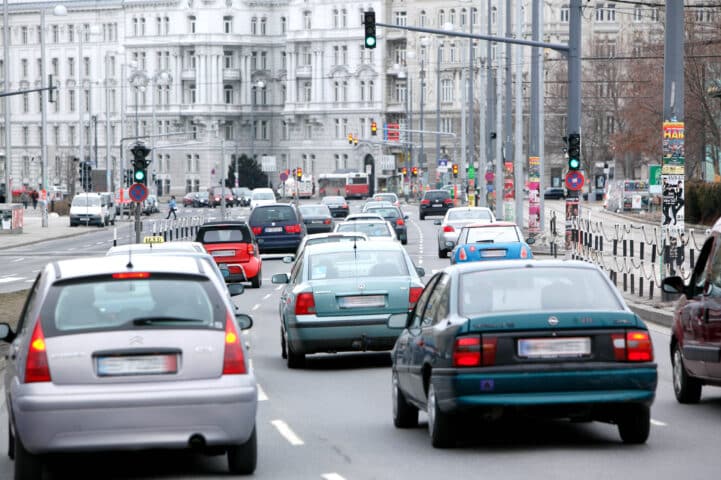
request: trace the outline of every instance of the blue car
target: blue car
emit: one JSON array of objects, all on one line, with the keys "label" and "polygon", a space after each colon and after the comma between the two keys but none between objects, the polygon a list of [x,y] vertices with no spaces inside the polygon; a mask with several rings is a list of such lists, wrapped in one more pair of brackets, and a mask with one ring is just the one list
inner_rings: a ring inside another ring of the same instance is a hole
[{"label": "blue car", "polygon": [[451,264],[480,261],[493,260],[526,259],[532,259],[533,257],[529,243],[533,243],[533,239],[523,240],[522,232],[516,224],[509,222],[496,222],[492,223],[481,223],[464,226],[459,235],[457,244],[450,254]]},{"label": "blue car", "polygon": [[258,205],[253,209],[248,221],[258,244],[259,253],[265,253],[274,252],[281,253],[285,252],[292,253],[296,251],[307,231],[302,215],[293,205],[287,204]]}]

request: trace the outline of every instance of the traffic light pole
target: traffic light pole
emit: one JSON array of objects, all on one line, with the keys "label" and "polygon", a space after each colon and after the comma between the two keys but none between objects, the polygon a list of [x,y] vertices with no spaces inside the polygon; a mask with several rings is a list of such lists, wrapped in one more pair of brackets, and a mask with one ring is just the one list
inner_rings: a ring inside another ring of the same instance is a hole
[{"label": "traffic light pole", "polygon": [[[567,132],[569,140],[574,135],[578,135],[579,145],[579,159],[580,161],[581,129],[581,63],[582,7],[582,0],[570,0],[569,34],[568,67],[568,117]],[[569,191],[566,201],[565,246],[565,257],[570,259],[574,232],[574,226],[581,214],[580,209],[578,191]]]},{"label": "traffic light pole", "polygon": [[135,218],[134,222],[135,234],[135,243],[141,243],[142,224],[141,219],[141,202],[134,202],[135,208]]}]

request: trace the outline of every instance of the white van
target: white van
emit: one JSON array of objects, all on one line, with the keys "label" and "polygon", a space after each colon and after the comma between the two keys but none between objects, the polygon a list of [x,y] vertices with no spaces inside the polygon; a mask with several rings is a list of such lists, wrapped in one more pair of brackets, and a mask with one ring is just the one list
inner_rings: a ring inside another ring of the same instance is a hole
[{"label": "white van", "polygon": [[257,206],[262,205],[268,205],[276,203],[276,198],[274,193],[271,188],[257,188],[252,191],[250,203],[251,210]]},{"label": "white van", "polygon": [[106,225],[110,224],[115,225],[116,212],[115,203],[115,198],[113,192],[101,192],[101,198],[102,206],[107,210],[107,214],[105,222]]},{"label": "white van", "polygon": [[73,199],[70,209],[70,226],[85,225],[95,224],[93,225],[106,226],[109,219],[108,206],[108,202],[103,200],[103,196],[98,193],[79,193]]}]

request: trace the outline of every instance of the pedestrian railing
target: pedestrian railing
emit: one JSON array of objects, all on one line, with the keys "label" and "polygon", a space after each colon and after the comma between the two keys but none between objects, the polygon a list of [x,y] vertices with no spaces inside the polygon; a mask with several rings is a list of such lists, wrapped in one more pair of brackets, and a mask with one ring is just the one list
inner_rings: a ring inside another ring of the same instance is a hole
[{"label": "pedestrian railing", "polygon": [[151,230],[153,236],[162,236],[165,242],[174,241],[193,241],[200,227],[205,221],[205,216],[197,216],[183,217],[176,219],[166,219],[156,220],[152,222]]}]

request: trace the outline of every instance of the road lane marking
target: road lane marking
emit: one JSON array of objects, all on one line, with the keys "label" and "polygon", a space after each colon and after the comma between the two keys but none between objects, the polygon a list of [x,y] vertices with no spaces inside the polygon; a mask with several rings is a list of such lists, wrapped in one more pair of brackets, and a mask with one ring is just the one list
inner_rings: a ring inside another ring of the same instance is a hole
[{"label": "road lane marking", "polygon": [[254,311],[258,309],[259,307],[260,309],[260,304],[256,304],[252,307],[252,311]]},{"label": "road lane marking", "polygon": [[75,247],[71,248],[68,248],[67,251],[74,251],[75,249]]},{"label": "road lane marking", "polygon": [[304,443],[292,430],[284,421],[280,420],[273,420],[271,423],[278,431],[291,445],[296,446],[304,445]]},{"label": "road lane marking", "polygon": [[267,395],[266,394],[260,385],[261,384],[257,384],[257,390],[258,396],[257,400],[260,401],[267,401],[268,399]]},{"label": "road lane marking", "polygon": [[263,298],[263,300],[266,300],[270,298],[271,296],[271,294],[266,294]]},{"label": "road lane marking", "polygon": [[97,244],[95,245],[102,245],[106,243],[106,241],[100,241],[95,243]]},{"label": "road lane marking", "polygon": [[25,280],[25,283],[33,283],[36,281],[33,279],[28,279],[30,280]]},{"label": "road lane marking", "polygon": [[31,273],[37,273],[41,271],[38,269],[34,270],[32,270]]},{"label": "road lane marking", "polygon": [[345,480],[345,478],[339,474],[337,473],[325,473],[327,474],[322,474],[321,477],[325,480]]},{"label": "road lane marking", "polygon": [[669,425],[666,424],[666,423],[653,419],[652,418],[650,422],[652,425],[664,427]]},{"label": "road lane marking", "polygon": [[12,260],[11,259],[11,263],[16,263],[24,260],[26,258],[24,257],[19,257],[19,258]]},{"label": "road lane marking", "polygon": [[282,289],[282,285],[278,285],[276,288],[276,292],[277,291]]},{"label": "road lane marking", "polygon": [[18,277],[10,276],[12,277],[8,277],[2,278],[0,279],[0,283],[7,283],[14,282],[22,280],[24,280],[24,277]]},{"label": "road lane marking", "polygon": [[87,244],[83,246],[83,248],[87,248],[92,246],[92,244]]}]

